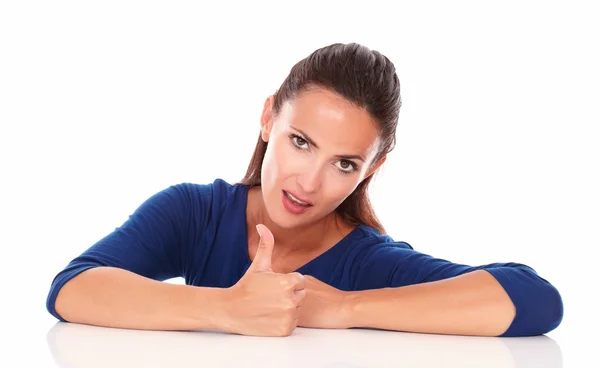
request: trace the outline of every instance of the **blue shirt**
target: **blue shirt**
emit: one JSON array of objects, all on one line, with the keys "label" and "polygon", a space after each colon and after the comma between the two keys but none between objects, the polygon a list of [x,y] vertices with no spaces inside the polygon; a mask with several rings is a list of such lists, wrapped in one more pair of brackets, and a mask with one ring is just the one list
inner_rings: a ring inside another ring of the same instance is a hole
[{"label": "blue shirt", "polygon": [[[161,281],[182,276],[188,285],[225,288],[232,286],[243,276],[251,263],[247,248],[246,209],[248,185],[230,184],[220,178],[209,184],[180,183],[157,192],[141,204],[122,225],[98,241],[73,260],[53,279],[47,299],[47,310],[60,321],[67,322],[54,309],[57,294],[64,284],[82,271],[99,266],[118,267],[152,279]],[[510,326],[501,336],[523,336],[543,334],[555,329],[562,321],[563,311],[562,299],[556,288],[529,267],[518,263],[495,263],[477,266],[458,264],[419,252],[406,242],[393,240],[390,236],[379,234],[374,228],[361,224],[329,250],[296,270],[302,274],[310,275],[336,288],[347,291],[355,291],[388,287],[397,287],[445,279],[477,270],[485,270],[495,277],[510,297],[516,308],[516,315]]]}]

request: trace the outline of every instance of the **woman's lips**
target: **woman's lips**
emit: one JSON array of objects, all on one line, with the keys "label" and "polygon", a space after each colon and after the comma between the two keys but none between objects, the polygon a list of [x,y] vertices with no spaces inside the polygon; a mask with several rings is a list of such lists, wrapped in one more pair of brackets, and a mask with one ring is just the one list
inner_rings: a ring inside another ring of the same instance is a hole
[{"label": "woman's lips", "polygon": [[290,194],[296,199],[309,205],[313,205],[314,204],[310,201],[302,198],[297,195],[293,192],[292,191],[288,191],[284,190],[284,192],[286,192]]},{"label": "woman's lips", "polygon": [[298,204],[289,198],[285,191],[282,191],[282,203],[284,208],[289,212],[293,214],[298,215],[303,213],[310,209],[313,205],[302,205]]}]

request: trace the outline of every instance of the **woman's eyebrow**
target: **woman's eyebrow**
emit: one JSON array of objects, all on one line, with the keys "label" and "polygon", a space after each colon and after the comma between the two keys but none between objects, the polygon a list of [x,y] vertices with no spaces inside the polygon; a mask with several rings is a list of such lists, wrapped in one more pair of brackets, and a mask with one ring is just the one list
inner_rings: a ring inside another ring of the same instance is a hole
[{"label": "woman's eyebrow", "polygon": [[[319,148],[317,144],[305,133],[301,130],[297,128],[290,125],[290,127],[300,133],[304,138],[307,141],[313,146],[318,149]],[[336,158],[343,159],[358,159],[364,162],[366,161],[362,155],[335,155]]]}]

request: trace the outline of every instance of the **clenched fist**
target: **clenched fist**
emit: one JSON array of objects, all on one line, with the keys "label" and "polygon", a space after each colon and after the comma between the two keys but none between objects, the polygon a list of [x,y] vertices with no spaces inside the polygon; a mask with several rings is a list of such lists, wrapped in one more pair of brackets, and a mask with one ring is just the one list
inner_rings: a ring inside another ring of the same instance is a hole
[{"label": "clenched fist", "polygon": [[271,266],[271,261],[274,244],[274,238],[271,232],[266,226],[259,224],[257,228],[260,238],[255,258],[245,274],[235,285],[229,288],[229,296],[227,306],[228,312],[227,331],[234,333],[258,336],[289,336],[298,325],[299,309],[305,296],[305,281],[304,276],[296,272],[287,274],[274,273]]}]

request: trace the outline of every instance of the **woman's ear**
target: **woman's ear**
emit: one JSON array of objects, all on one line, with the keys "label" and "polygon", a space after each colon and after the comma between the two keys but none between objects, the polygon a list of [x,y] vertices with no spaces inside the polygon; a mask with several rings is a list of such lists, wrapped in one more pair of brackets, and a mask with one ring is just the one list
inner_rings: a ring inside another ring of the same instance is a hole
[{"label": "woman's ear", "polygon": [[261,136],[264,142],[268,142],[273,123],[273,116],[272,111],[274,100],[274,96],[270,95],[265,101],[261,117]]}]

